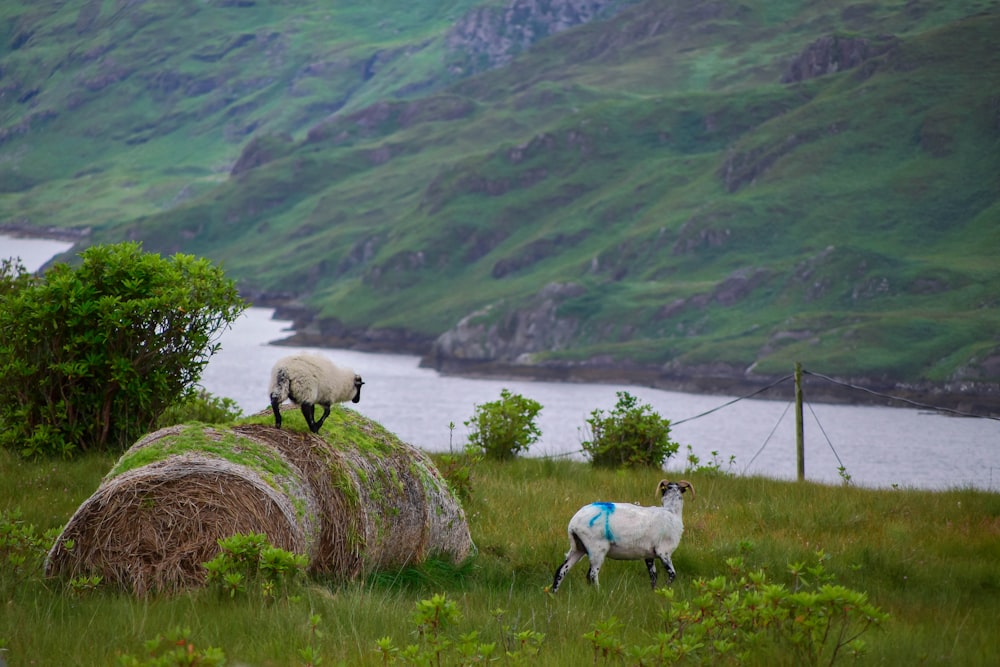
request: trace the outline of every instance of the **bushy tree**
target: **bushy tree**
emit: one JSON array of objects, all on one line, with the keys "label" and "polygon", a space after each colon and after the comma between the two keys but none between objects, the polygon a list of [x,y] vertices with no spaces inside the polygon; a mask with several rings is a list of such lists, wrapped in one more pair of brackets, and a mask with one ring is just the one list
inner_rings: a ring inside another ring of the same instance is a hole
[{"label": "bushy tree", "polygon": [[541,403],[514,393],[502,388],[500,400],[477,405],[473,417],[463,424],[473,429],[469,436],[469,446],[473,451],[481,452],[488,458],[502,460],[514,458],[522,451],[526,451],[540,436],[540,430],[533,421],[542,408]]},{"label": "bushy tree", "polygon": [[40,277],[28,274],[20,263],[5,261],[0,266],[0,424],[0,445],[20,452],[23,456],[58,455],[69,458],[82,451],[122,450],[151,428],[165,408],[192,394],[205,365],[218,348],[217,338],[245,309],[233,282],[207,260],[180,254],[167,258],[143,252],[138,242],[91,247],[82,253],[80,265],[57,264]]},{"label": "bushy tree", "polygon": [[637,398],[626,392],[616,392],[619,401],[609,414],[599,409],[592,411],[588,422],[593,438],[582,443],[582,448],[589,456],[593,465],[613,467],[661,467],[665,461],[679,449],[679,445],[669,439],[670,421],[663,418],[648,405],[639,405]]}]

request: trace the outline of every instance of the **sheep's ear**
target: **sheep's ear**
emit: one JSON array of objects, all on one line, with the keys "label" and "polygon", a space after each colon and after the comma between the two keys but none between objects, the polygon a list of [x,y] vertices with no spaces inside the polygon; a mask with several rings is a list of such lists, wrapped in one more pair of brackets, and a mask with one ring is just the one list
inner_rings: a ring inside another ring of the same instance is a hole
[{"label": "sheep's ear", "polygon": [[678,481],[678,485],[681,489],[682,493],[686,490],[690,490],[692,499],[692,501],[695,497],[695,493],[693,485],[690,482],[683,480]]},{"label": "sheep's ear", "polygon": [[667,489],[670,482],[666,479],[664,479],[659,482],[657,489],[657,494],[660,496],[664,495]]}]

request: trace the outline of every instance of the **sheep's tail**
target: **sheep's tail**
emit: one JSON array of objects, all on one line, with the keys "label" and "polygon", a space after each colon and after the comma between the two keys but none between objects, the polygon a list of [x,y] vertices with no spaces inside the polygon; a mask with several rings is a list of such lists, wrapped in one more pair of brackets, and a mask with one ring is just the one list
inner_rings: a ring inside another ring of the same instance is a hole
[{"label": "sheep's tail", "polygon": [[577,531],[570,531],[571,544],[571,548],[579,552],[585,553],[589,553],[587,548],[585,544],[576,532]]}]

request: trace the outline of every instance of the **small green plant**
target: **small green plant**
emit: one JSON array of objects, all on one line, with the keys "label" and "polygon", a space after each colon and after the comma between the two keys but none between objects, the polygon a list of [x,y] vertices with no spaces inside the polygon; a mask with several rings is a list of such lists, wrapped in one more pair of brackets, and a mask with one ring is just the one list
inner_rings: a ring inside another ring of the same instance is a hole
[{"label": "small green plant", "polygon": [[[415,626],[418,642],[400,649],[388,635],[376,641],[376,649],[385,665],[399,663],[407,665],[436,665],[449,664],[468,665],[496,661],[497,642],[482,642],[478,630],[456,635],[452,629],[463,617],[456,603],[443,594],[437,594],[430,598],[418,601],[412,619]],[[504,626],[504,656],[507,664],[522,664],[538,654],[545,635],[529,630],[515,632],[508,626]],[[496,609],[494,614],[500,622],[505,612]]]},{"label": "small green plant", "polygon": [[69,588],[74,594],[81,597],[97,590],[104,579],[101,575],[92,575],[90,576],[81,576],[73,578],[69,582]]},{"label": "small green plant", "polygon": [[220,667],[225,664],[225,655],[221,649],[210,647],[202,649],[197,648],[191,637],[191,630],[176,628],[169,632],[145,643],[145,653],[141,658],[127,653],[119,656],[119,664],[123,667]]},{"label": "small green plant", "polygon": [[322,620],[320,614],[312,614],[309,619],[309,644],[305,647],[299,650],[299,657],[302,658],[304,667],[317,667],[322,664],[321,653],[318,644],[323,635],[319,627]]},{"label": "small green plant", "polygon": [[233,598],[256,590],[266,601],[275,601],[279,595],[287,597],[291,588],[304,573],[308,563],[308,558],[270,545],[264,534],[250,533],[219,539],[218,543],[222,550],[215,558],[203,564],[207,571],[206,584]]},{"label": "small green plant", "polygon": [[593,629],[582,637],[589,641],[594,651],[594,659],[595,665],[600,659],[609,660],[620,656],[624,653],[625,648],[619,637],[622,629],[622,623],[615,616],[595,622]]},{"label": "small green plant", "polygon": [[491,612],[501,626],[502,630],[502,640],[504,655],[508,663],[517,664],[523,664],[529,662],[540,653],[541,647],[546,635],[529,629],[519,630],[504,622],[507,612],[506,610],[497,608]]},{"label": "small green plant", "polygon": [[599,409],[594,410],[587,421],[593,438],[582,443],[582,447],[595,466],[616,467],[659,467],[679,449],[679,444],[670,440],[670,422],[659,415],[647,404],[639,406],[637,398],[625,391],[617,392],[618,401],[614,409],[608,414]]},{"label": "small green plant", "polygon": [[692,473],[698,473],[710,475],[727,475],[732,474],[736,459],[734,455],[730,456],[723,470],[723,463],[717,450],[711,451],[711,460],[705,463],[701,463],[701,458],[695,454],[691,445],[687,445],[686,467],[685,472],[689,474]]},{"label": "small green plant", "polygon": [[[26,522],[19,507],[11,510],[0,513],[0,592],[7,595],[27,580],[41,576],[44,560],[49,549],[60,531],[56,528],[39,535],[35,526]],[[73,544],[66,544],[67,548],[72,548]]]},{"label": "small green plant", "polygon": [[167,408],[157,421],[158,428],[190,422],[198,422],[206,424],[221,424],[233,422],[242,416],[242,412],[235,400],[227,397],[218,397],[202,389],[195,394]]},{"label": "small green plant", "polygon": [[663,629],[654,634],[650,644],[627,647],[620,642],[621,626],[615,618],[595,623],[594,630],[585,635],[594,647],[595,662],[624,654],[631,662],[648,666],[683,664],[708,665],[745,662],[749,657],[769,654],[793,655],[797,664],[832,665],[844,654],[859,655],[865,650],[861,635],[886,621],[888,615],[869,602],[866,594],[833,583],[833,577],[824,567],[829,555],[818,551],[815,564],[796,563],[789,565],[792,587],[770,583],[763,571],[749,571],[741,555],[726,560],[730,573],[709,579],[700,578],[692,582],[690,599],[680,600],[676,588],[660,588],[655,593],[665,601],[660,611]]},{"label": "small green plant", "polygon": [[534,420],[542,408],[541,403],[517,394],[512,394],[508,389],[501,389],[501,399],[476,406],[474,416],[463,424],[473,429],[469,436],[469,447],[473,452],[482,453],[488,458],[498,460],[507,460],[517,457],[520,452],[525,451],[540,437],[540,431]]},{"label": "small green plant", "polygon": [[474,466],[482,460],[482,454],[467,446],[464,454],[455,454],[453,443],[455,422],[449,422],[449,453],[436,456],[437,467],[449,485],[452,491],[463,501],[471,501],[472,486],[471,477]]},{"label": "small green plant", "polygon": [[845,486],[851,485],[852,481],[852,476],[847,470],[845,466],[842,465],[838,467],[838,474],[841,478]]},{"label": "small green plant", "polygon": [[471,501],[472,493],[472,473],[475,465],[482,460],[482,456],[472,451],[468,451],[464,454],[442,454],[435,457],[438,469],[454,493],[463,501]]}]

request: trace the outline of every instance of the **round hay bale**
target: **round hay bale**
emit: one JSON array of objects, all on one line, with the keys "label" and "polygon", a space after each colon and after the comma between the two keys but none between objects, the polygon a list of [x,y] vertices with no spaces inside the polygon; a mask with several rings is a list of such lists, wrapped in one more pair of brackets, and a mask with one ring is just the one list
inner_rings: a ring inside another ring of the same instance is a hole
[{"label": "round hay bale", "polygon": [[207,571],[201,565],[219,554],[218,540],[239,533],[263,533],[274,546],[308,556],[311,572],[345,580],[373,570],[418,563],[435,554],[460,562],[474,549],[462,507],[428,456],[356,412],[336,406],[319,434],[310,434],[303,419],[288,413],[285,430],[274,429],[261,415],[227,428],[192,425],[175,426],[147,435],[125,452],[92,496],[78,508],[50,550],[46,564],[46,574],[70,577],[99,574],[108,582],[141,594],[203,585]]}]

